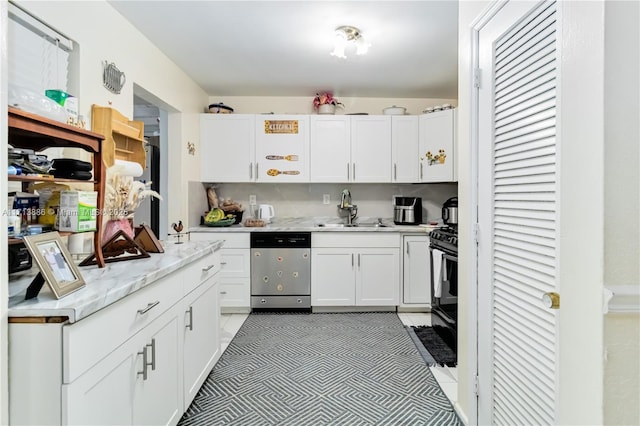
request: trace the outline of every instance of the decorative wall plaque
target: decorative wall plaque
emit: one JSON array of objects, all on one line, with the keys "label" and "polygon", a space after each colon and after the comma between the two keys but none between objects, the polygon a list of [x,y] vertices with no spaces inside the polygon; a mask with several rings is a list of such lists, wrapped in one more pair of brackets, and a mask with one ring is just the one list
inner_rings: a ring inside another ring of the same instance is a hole
[{"label": "decorative wall plaque", "polygon": [[264,120],[264,128],[265,134],[298,134],[298,120]]}]

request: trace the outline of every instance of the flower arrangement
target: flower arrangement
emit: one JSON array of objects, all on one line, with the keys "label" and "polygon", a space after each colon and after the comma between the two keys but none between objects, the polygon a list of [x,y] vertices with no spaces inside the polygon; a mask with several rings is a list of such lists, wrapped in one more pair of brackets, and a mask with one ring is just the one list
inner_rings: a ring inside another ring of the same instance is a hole
[{"label": "flower arrangement", "polygon": [[434,155],[429,151],[427,151],[426,156],[427,162],[428,160],[428,165],[433,165],[437,163],[441,164],[445,164],[446,155],[445,151],[441,148],[438,152],[438,154]]},{"label": "flower arrangement", "polygon": [[323,93],[321,94],[316,94],[316,95],[313,101],[314,109],[318,110],[319,106],[327,104],[332,105],[339,107],[345,106],[341,103],[329,93]]},{"label": "flower arrangement", "polygon": [[107,181],[105,187],[105,197],[104,202],[105,216],[110,220],[131,219],[137,207],[139,206],[143,199],[149,196],[162,200],[160,194],[150,189],[151,182],[145,183],[133,180],[133,176],[128,176],[113,174]]}]

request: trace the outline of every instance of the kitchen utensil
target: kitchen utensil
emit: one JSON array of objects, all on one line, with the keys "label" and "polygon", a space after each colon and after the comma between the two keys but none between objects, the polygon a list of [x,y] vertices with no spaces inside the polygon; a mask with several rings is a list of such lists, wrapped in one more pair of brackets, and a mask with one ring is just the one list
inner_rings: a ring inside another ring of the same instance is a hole
[{"label": "kitchen utensil", "polygon": [[266,158],[268,160],[281,160],[294,161],[298,161],[300,156],[296,155],[287,155],[283,156],[277,155],[267,155]]},{"label": "kitchen utensil", "polygon": [[443,223],[447,225],[453,226],[457,226],[458,212],[458,197],[452,197],[447,200],[443,205],[442,210],[442,215]]},{"label": "kitchen utensil", "polygon": [[388,115],[405,115],[406,113],[406,108],[404,107],[398,107],[394,105],[395,106],[384,108],[383,110],[383,114]]},{"label": "kitchen utensil", "polygon": [[263,220],[267,223],[269,223],[271,219],[275,216],[274,208],[272,205],[266,204],[261,204],[258,208],[258,218]]},{"label": "kitchen utensil", "polygon": [[220,102],[221,103],[214,104],[210,104],[208,108],[210,113],[233,113],[234,109]]},{"label": "kitchen utensil", "polygon": [[266,172],[268,176],[277,176],[281,174],[288,175],[299,175],[301,171],[293,170],[289,170],[281,171],[277,169],[268,169],[267,172]]}]

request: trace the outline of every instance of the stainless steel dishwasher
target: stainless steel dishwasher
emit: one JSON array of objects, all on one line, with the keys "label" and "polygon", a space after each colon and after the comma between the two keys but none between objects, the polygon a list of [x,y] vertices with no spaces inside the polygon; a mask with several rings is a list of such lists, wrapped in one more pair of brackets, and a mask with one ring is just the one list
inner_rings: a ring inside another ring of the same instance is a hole
[{"label": "stainless steel dishwasher", "polygon": [[253,310],[266,309],[310,309],[311,245],[311,232],[252,232],[251,237],[251,306]]}]

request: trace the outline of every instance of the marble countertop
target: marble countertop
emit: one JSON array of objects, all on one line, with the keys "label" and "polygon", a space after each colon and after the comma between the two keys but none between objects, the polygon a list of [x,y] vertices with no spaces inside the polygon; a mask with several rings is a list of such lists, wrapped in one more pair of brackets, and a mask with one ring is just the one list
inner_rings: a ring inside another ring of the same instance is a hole
[{"label": "marble countertop", "polygon": [[57,300],[46,283],[37,297],[29,300],[24,300],[26,289],[37,272],[37,266],[26,272],[11,274],[9,282],[9,294],[8,317],[68,317],[70,322],[75,322],[103,308],[185,266],[221,248],[224,240],[217,241],[190,241],[180,244],[162,241],[165,253],[151,253],[149,258],[109,263],[103,269],[96,266],[80,267],[80,272],[85,281],[86,286]]},{"label": "marble countertop", "polygon": [[[395,225],[392,219],[388,218],[382,218],[383,227],[362,226],[356,227],[324,227],[318,225],[325,224],[345,224],[345,219],[333,217],[293,217],[291,218],[279,218],[273,219],[270,223],[263,227],[246,227],[240,224],[223,227],[211,227],[202,225],[190,227],[188,232],[267,232],[280,231],[303,232],[390,232],[413,233],[428,233],[438,226],[416,225]],[[374,224],[378,222],[378,218],[368,217],[358,217],[354,222],[358,224]]]}]

